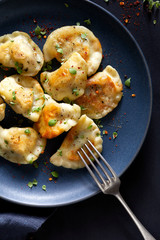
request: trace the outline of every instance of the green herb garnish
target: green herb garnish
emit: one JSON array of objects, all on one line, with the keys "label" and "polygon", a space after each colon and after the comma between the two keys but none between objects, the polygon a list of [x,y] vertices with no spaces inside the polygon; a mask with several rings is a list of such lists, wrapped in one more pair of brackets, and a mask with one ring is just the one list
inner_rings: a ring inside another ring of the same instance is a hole
[{"label": "green herb garnish", "polygon": [[69,68],[69,72],[74,75],[77,73],[76,69],[72,68]]},{"label": "green herb garnish", "polygon": [[113,139],[117,138],[118,134],[117,132],[113,132]]},{"label": "green herb garnish", "polygon": [[125,86],[130,88],[131,82],[131,78],[128,78],[125,82]]},{"label": "green herb garnish", "polygon": [[15,62],[15,66],[18,73],[21,74],[22,74],[22,71],[23,65],[17,62]]},{"label": "green herb garnish", "polygon": [[59,176],[59,175],[56,171],[52,171],[51,173],[53,177],[58,178]]},{"label": "green herb garnish", "polygon": [[8,141],[6,140],[4,140],[5,144],[8,144]]},{"label": "green herb garnish", "polygon": [[11,101],[10,103],[11,105],[15,105],[16,103]]},{"label": "green herb garnish", "polygon": [[35,178],[32,183],[33,183],[34,186],[37,186],[38,182]]},{"label": "green herb garnish", "polygon": [[76,89],[71,90],[73,91],[71,92],[77,96],[79,95],[79,90],[75,88]]},{"label": "green herb garnish", "polygon": [[62,156],[62,150],[58,149],[57,151],[59,156]]},{"label": "green herb garnish", "polygon": [[55,119],[51,119],[50,121],[49,119],[48,125],[51,126],[55,126],[57,122],[57,120]]},{"label": "green herb garnish", "polygon": [[15,100],[16,100],[16,92],[14,90],[12,93],[12,99]]},{"label": "green herb garnish", "polygon": [[92,127],[92,125],[91,125],[87,127],[87,129],[91,129]]},{"label": "green herb garnish", "polygon": [[46,191],[46,185],[42,185],[42,190]]},{"label": "green herb garnish", "polygon": [[91,20],[89,19],[87,19],[83,21],[88,25],[91,25]]},{"label": "green herb garnish", "polygon": [[86,36],[88,35],[85,33],[83,34],[81,34],[81,38],[84,40],[87,40]]},{"label": "green herb garnish", "polygon": [[59,48],[58,50],[57,48],[57,52],[63,54],[63,49]]},{"label": "green herb garnish", "polygon": [[70,6],[66,3],[64,3],[65,7],[69,8],[68,7]]},{"label": "green herb garnish", "polygon": [[36,107],[38,108],[34,108],[33,107],[32,112],[39,112],[41,109],[41,107]]},{"label": "green herb garnish", "polygon": [[30,129],[27,129],[24,131],[26,134],[30,134],[31,133]]},{"label": "green herb garnish", "polygon": [[27,184],[29,188],[32,188],[33,186],[33,182],[28,182],[28,184]]}]

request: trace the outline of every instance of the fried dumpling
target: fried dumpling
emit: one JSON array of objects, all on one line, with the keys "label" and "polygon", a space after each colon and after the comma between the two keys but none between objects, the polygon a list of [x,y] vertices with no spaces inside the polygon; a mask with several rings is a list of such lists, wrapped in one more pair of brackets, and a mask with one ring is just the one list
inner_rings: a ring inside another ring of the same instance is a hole
[{"label": "fried dumpling", "polygon": [[5,115],[5,111],[6,105],[1,97],[0,98],[0,121],[2,121],[4,119]]},{"label": "fried dumpling", "polygon": [[99,67],[100,64],[102,59],[102,49],[101,45],[99,41],[91,31],[85,27],[81,26],[66,26],[59,28],[54,31],[49,35],[43,48],[45,62],[47,62],[55,58],[60,62],[65,62],[70,57],[73,52],[77,52],[84,58],[87,63],[88,67],[88,76],[90,76],[96,72]]},{"label": "fried dumpling", "polygon": [[70,100],[74,100],[82,95],[83,95],[85,87],[86,87],[87,75],[87,65],[85,61],[81,56],[80,54],[75,52],[72,55],[59,69],[53,72],[45,72],[41,73],[41,82],[45,90],[48,94],[52,96],[52,98],[58,101],[60,101],[64,99],[64,98],[68,98]]},{"label": "fried dumpling", "polygon": [[123,93],[122,94],[123,86],[120,77],[118,73],[114,68],[109,65],[101,72],[97,73],[89,79],[88,79],[84,95],[83,95],[74,102],[79,105],[80,105],[82,110],[82,114],[86,114],[88,116],[93,119],[99,119],[103,117],[113,110],[118,104],[122,97]]},{"label": "fried dumpling", "polygon": [[45,102],[45,106],[42,111],[39,121],[35,123],[35,127],[40,133],[42,137],[50,139],[56,137],[62,133],[68,131],[72,126],[76,125],[81,114],[81,110],[79,106],[75,104],[71,105],[66,103],[58,103],[52,99],[49,95],[45,94],[45,98],[46,98]]},{"label": "fried dumpling", "polygon": [[38,158],[40,154],[44,151],[46,144],[46,139],[41,138],[39,134],[32,128],[23,128],[13,127],[9,129],[3,129],[0,125],[0,156],[12,162],[20,164],[30,164]]},{"label": "fried dumpling", "polygon": [[64,140],[62,144],[55,154],[50,158],[50,162],[55,165],[58,166],[62,166],[66,168],[69,168],[76,169],[85,167],[79,156],[77,152],[83,145],[87,143],[87,140],[90,140],[92,143],[97,149],[100,153],[102,150],[102,140],[99,128],[97,126],[93,121],[93,120],[89,118],[85,115],[82,115],[77,124],[77,125],[72,128],[67,135]]},{"label": "fried dumpling", "polygon": [[38,121],[40,115],[42,110],[45,99],[44,98],[44,93],[40,85],[37,80],[33,79],[32,77],[17,75],[13,75],[11,76],[6,78],[0,82],[0,94],[3,98],[11,107],[16,113],[21,114],[25,117],[35,122]]},{"label": "fried dumpling", "polygon": [[17,31],[16,31],[11,34],[7,34],[3,36],[0,37],[0,62],[3,66],[8,67],[15,68],[21,75],[30,76],[34,76],[39,72],[43,65],[44,61],[43,55],[40,49],[36,43],[32,40],[28,34],[23,32]]}]

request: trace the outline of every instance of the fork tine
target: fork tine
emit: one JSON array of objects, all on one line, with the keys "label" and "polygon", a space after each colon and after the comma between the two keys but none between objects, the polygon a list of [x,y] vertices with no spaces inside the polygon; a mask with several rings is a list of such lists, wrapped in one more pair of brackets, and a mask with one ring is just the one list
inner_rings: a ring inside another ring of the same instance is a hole
[{"label": "fork tine", "polygon": [[108,179],[110,182],[111,180],[111,178],[107,172],[97,158],[91,150],[87,145],[86,143],[85,146],[92,156],[99,166]]},{"label": "fork tine", "polygon": [[[100,173],[92,161],[86,153],[82,147],[81,150],[92,166],[96,172],[97,174],[103,182],[105,184],[106,184],[105,180]],[[93,157],[94,157],[94,156],[93,155]]]},{"label": "fork tine", "polygon": [[111,173],[112,173],[113,177],[117,178],[117,176],[113,169],[111,167],[108,163],[103,157],[100,153],[94,146],[90,141],[89,139],[88,142],[92,147],[94,150],[102,160]]},{"label": "fork tine", "polygon": [[103,190],[102,185],[101,184],[93,172],[84,159],[79,151],[77,151],[77,153],[85,165],[88,171],[97,184],[98,186],[101,190],[102,192]]}]

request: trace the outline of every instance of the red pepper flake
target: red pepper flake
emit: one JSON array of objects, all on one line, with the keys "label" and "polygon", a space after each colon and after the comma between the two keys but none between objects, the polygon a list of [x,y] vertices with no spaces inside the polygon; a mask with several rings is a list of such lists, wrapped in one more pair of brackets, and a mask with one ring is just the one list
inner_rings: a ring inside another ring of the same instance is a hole
[{"label": "red pepper flake", "polygon": [[141,14],[139,12],[135,14],[138,16]]},{"label": "red pepper flake", "polygon": [[109,137],[109,141],[110,140],[113,138]]},{"label": "red pepper flake", "polygon": [[49,181],[52,181],[54,179],[51,177],[50,176]]},{"label": "red pepper flake", "polygon": [[130,96],[135,97],[136,97],[136,94],[133,94]]},{"label": "red pepper flake", "polygon": [[130,20],[126,19],[123,21],[127,24],[130,22],[128,21]]},{"label": "red pepper flake", "polygon": [[124,6],[124,2],[120,2],[120,4],[119,2],[120,6]]}]

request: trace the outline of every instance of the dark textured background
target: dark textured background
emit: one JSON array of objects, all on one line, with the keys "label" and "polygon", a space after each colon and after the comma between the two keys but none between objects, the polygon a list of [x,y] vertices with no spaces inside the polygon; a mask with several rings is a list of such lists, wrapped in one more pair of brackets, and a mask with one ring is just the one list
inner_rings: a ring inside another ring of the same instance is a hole
[{"label": "dark textured background", "polygon": [[[100,5],[112,13],[123,22],[123,16],[131,15],[130,22],[126,26],[135,38],[140,46],[148,63],[151,75],[153,87],[153,108],[151,121],[148,133],[144,143],[138,155],[135,160],[121,178],[121,191],[122,195],[137,217],[154,236],[157,240],[160,239],[160,156],[160,129],[159,125],[160,113],[160,19],[160,15],[159,11],[153,11],[150,13],[144,8],[142,2],[139,6],[140,10],[136,7],[131,7],[128,11],[120,6],[118,1],[114,0],[109,0],[109,4],[102,0],[92,1]],[[100,194],[92,198],[76,204],[55,209],[51,208],[30,208],[21,206],[0,200],[0,240],[7,240],[36,239],[40,240],[43,239],[47,240],[56,239],[61,240],[65,239],[86,240],[90,239],[95,240],[107,239],[112,240],[138,240],[142,239],[141,235],[132,221],[126,212],[117,200],[113,197]],[[157,19],[157,24],[153,24],[153,19]],[[47,220],[41,227],[41,225],[47,218]],[[137,2],[135,1],[128,1],[131,3]],[[139,17],[135,14],[139,12]],[[40,226],[40,230],[36,231]]]}]

